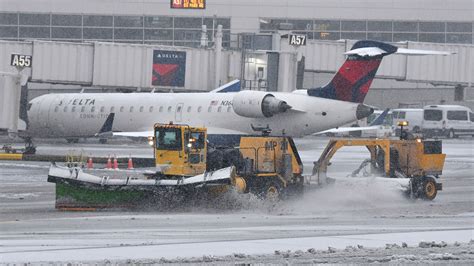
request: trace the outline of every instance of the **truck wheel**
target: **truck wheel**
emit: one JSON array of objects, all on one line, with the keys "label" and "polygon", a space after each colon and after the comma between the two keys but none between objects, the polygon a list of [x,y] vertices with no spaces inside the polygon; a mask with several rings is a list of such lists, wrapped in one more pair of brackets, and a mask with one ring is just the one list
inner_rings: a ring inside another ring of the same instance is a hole
[{"label": "truck wheel", "polygon": [[451,139],[456,137],[456,136],[453,129],[450,129],[449,133],[448,131],[448,138],[452,138]]},{"label": "truck wheel", "polygon": [[432,177],[427,177],[423,180],[422,185],[422,192],[423,190],[422,196],[423,198],[428,200],[432,200],[436,197],[437,193],[436,182]]},{"label": "truck wheel", "polygon": [[262,198],[266,200],[273,201],[277,201],[281,196],[281,186],[278,182],[274,181],[268,181],[265,185],[261,194]]}]

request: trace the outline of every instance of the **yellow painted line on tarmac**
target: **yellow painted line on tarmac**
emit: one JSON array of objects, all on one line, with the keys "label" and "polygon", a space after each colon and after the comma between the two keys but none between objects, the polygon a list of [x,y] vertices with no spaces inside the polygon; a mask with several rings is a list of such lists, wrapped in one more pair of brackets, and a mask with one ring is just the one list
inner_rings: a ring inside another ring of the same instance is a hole
[{"label": "yellow painted line on tarmac", "polygon": [[0,160],[22,160],[23,158],[23,154],[19,154],[17,153],[13,154],[9,153],[0,153]]}]

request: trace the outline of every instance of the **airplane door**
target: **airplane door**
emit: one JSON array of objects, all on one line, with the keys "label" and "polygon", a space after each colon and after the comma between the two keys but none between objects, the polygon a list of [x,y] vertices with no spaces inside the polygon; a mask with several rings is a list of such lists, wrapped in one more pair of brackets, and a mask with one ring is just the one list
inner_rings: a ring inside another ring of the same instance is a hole
[{"label": "airplane door", "polygon": [[175,117],[175,121],[177,122],[181,122],[182,120],[183,106],[185,105],[182,103],[178,103],[176,107]]}]

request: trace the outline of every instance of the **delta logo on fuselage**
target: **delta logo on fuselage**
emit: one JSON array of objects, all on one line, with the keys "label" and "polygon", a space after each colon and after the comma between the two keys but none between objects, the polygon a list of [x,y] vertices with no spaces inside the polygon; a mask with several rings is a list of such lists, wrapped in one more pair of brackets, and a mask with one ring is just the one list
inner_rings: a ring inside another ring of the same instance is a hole
[{"label": "delta logo on fuselage", "polygon": [[[76,99],[72,99],[67,102],[66,105],[74,105],[78,106],[95,105],[95,99],[82,99],[74,98]],[[61,100],[59,104],[59,106],[62,106],[64,102]]]}]

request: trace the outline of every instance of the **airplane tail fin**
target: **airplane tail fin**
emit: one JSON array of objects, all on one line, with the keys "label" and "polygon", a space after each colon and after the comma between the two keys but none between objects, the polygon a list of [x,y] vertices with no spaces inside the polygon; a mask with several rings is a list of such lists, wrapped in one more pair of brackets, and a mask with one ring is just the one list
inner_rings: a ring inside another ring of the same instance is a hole
[{"label": "airplane tail fin", "polygon": [[308,89],[307,94],[311,96],[358,103],[362,103],[368,91],[377,71],[383,57],[392,54],[399,54],[411,56],[432,55],[442,55],[444,56],[454,54],[451,52],[399,48],[393,45],[377,41],[365,40],[361,40],[354,44],[350,51],[344,53],[349,56],[334,77],[326,86],[319,88]]},{"label": "airplane tail fin", "polygon": [[386,43],[375,41],[363,40],[355,43],[351,49],[346,54],[348,57],[337,73],[325,87],[309,89],[307,91],[308,95],[318,97],[351,102],[362,103],[374,78],[383,57],[396,52],[398,47]]}]

